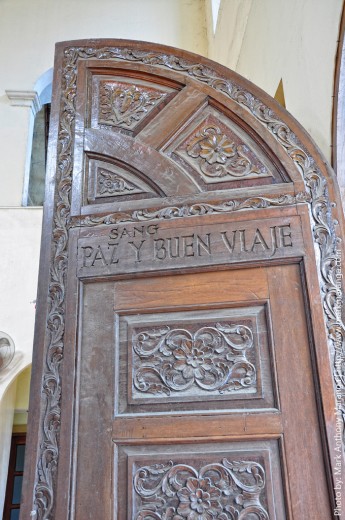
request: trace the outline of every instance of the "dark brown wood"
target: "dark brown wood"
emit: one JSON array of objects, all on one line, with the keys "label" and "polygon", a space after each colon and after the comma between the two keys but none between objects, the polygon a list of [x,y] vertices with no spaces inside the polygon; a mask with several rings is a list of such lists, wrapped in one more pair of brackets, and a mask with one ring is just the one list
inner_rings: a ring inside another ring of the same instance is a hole
[{"label": "dark brown wood", "polygon": [[[192,446],[155,446],[148,450],[144,456],[137,447],[119,447],[119,464],[123,472],[128,474],[127,478],[130,483],[127,490],[124,482],[121,483],[120,501],[117,509],[118,517],[124,520],[126,508],[131,519],[137,517],[144,500],[145,485],[156,483],[156,494],[157,513],[161,515],[162,507],[160,501],[165,500],[171,491],[177,488],[178,496],[183,497],[178,508],[181,514],[188,514],[194,504],[194,497],[193,492],[196,486],[200,485],[198,496],[210,495],[210,501],[206,503],[201,499],[201,506],[206,505],[209,513],[214,515],[222,513],[226,507],[231,510],[230,504],[242,501],[239,495],[245,486],[243,475],[247,468],[257,474],[257,480],[252,479],[250,489],[245,492],[246,499],[245,503],[249,504],[250,513],[253,517],[260,515],[260,499],[267,509],[277,511],[269,518],[284,518],[283,493],[279,479],[264,474],[263,468],[270,465],[273,472],[279,471],[279,456],[277,447],[274,441],[257,442],[255,451],[244,441],[240,443],[219,443],[213,442],[209,445],[196,443]],[[171,460],[160,469],[161,475],[154,473],[154,463],[158,464],[162,457]],[[227,493],[226,501],[222,500],[217,489],[220,478],[223,478],[222,484]],[[133,490],[139,495],[137,499],[129,503],[127,509],[126,494],[133,494]],[[265,486],[265,491],[260,493],[262,486],[261,477],[266,477]],[[243,456],[252,463],[242,464]],[[156,499],[151,494],[149,489],[148,495],[152,500]],[[187,486],[182,487],[185,481]],[[188,500],[191,495],[192,501]]]},{"label": "dark brown wood", "polygon": [[[339,199],[329,167],[298,123],[270,97],[234,73],[199,56],[167,47],[137,42],[99,40],[58,44],[57,51],[47,190],[29,430],[30,453],[27,465],[22,518],[77,520],[100,518],[107,520],[181,518],[231,516],[281,520],[330,519],[334,516],[339,478],[336,406],[340,401],[333,388],[340,378],[332,354],[334,330],[342,331],[334,305],[336,235],[344,230],[342,217],[330,204]],[[333,227],[330,210],[339,221],[338,229]]]},{"label": "dark brown wood", "polygon": [[186,87],[171,103],[168,107],[161,112],[158,117],[144,128],[139,137],[140,141],[159,150],[175,133],[177,129],[184,125],[189,118],[207,102],[207,97],[198,90],[192,87]]},{"label": "dark brown wood", "polygon": [[[278,379],[280,383],[280,399],[283,418],[284,440],[284,449],[286,457],[286,464],[284,470],[289,481],[289,488],[293,517],[302,518],[315,508],[314,517],[327,518],[329,514],[329,503],[325,500],[319,500],[316,508],[314,496],[327,497],[327,484],[322,453],[322,446],[320,430],[317,417],[317,399],[311,397],[310,391],[314,384],[311,356],[310,357],[311,340],[308,336],[301,278],[298,265],[273,267],[269,279],[269,287],[272,317],[272,323],[285,323],[273,329],[276,345],[286,345],[286,349],[277,347],[276,356]],[[298,504],[294,498],[303,487],[303,504]],[[303,402],[303,407],[298,406],[298,402]],[[315,481],[315,474],[321,477]],[[312,493],[306,491],[309,485]],[[310,428],[303,427],[307,422]],[[299,373],[297,379],[292,376]],[[318,446],[318,455],[314,457]],[[305,513],[301,514],[300,506]],[[302,460],[309,462],[300,464]],[[313,466],[313,473],[309,470]]]}]

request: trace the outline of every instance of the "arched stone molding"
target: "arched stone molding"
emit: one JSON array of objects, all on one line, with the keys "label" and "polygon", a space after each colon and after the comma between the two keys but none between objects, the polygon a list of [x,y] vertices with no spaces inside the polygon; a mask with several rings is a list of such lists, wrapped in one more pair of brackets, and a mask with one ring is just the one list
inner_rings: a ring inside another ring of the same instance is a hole
[{"label": "arched stone molding", "polygon": [[24,357],[23,353],[19,351],[16,351],[12,361],[10,365],[5,369],[0,378],[0,403],[2,398],[5,394],[7,390],[13,383],[16,379],[27,367],[31,365],[31,361],[28,361],[27,356]]},{"label": "arched stone molding", "polygon": [[10,90],[6,90],[6,94],[12,106],[19,107],[27,107],[31,108],[28,131],[27,146],[23,188],[22,205],[27,207],[28,203],[28,192],[30,176],[30,171],[32,150],[32,146],[34,127],[35,117],[45,104],[51,103],[53,71],[51,67],[41,75],[37,80],[32,91]]},{"label": "arched stone molding", "polygon": [[37,94],[41,105],[51,102],[52,92],[53,72],[53,68],[50,68],[41,75],[37,80],[34,86],[34,90]]}]

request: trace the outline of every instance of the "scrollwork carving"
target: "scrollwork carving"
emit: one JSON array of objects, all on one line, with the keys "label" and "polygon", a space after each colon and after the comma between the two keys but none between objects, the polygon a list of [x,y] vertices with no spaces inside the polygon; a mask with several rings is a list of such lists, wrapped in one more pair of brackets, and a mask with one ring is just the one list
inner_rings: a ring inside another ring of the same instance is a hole
[{"label": "scrollwork carving", "polygon": [[266,168],[258,169],[247,155],[248,150],[245,144],[237,145],[232,141],[222,132],[220,128],[214,125],[207,125],[191,139],[186,147],[186,151],[189,156],[198,160],[198,164],[203,174],[209,177],[224,178],[222,177],[244,178],[250,175],[268,174]]},{"label": "scrollwork carving", "polygon": [[130,192],[138,188],[126,180],[118,174],[104,169],[98,169],[97,174],[97,191],[98,195],[103,195],[108,194],[112,195],[121,194],[125,192]]},{"label": "scrollwork carving", "polygon": [[127,222],[137,222],[164,219],[169,219],[182,218],[190,216],[199,216],[213,214],[229,213],[242,210],[255,209],[261,209],[278,206],[287,206],[309,202],[311,199],[309,194],[302,192],[294,196],[287,194],[276,197],[252,197],[244,199],[234,199],[226,201],[220,204],[199,203],[190,205],[176,206],[172,206],[161,209],[153,210],[136,210],[131,213],[119,212],[101,216],[91,215],[84,217],[73,217],[70,221],[70,227],[91,227],[103,224],[108,225],[112,225]]},{"label": "scrollwork carving", "polygon": [[218,323],[214,326],[203,326],[194,333],[185,329],[172,329],[167,326],[156,329],[150,329],[133,334],[132,345],[134,357],[133,386],[141,393],[162,394],[169,395],[173,392],[183,393],[190,389],[209,392],[216,391],[220,393],[250,390],[256,392],[256,367],[246,358],[246,351],[253,348],[253,334],[250,328],[241,324],[233,325]]},{"label": "scrollwork carving", "polygon": [[[98,217],[70,217],[70,196],[72,177],[77,63],[79,59],[119,60],[160,66],[180,72],[219,91],[246,109],[268,129],[295,164],[298,171],[302,173],[308,193],[303,202],[310,202],[313,234],[318,260],[318,269],[323,298],[325,320],[328,330],[330,351],[332,355],[338,341],[342,354],[345,358],[345,327],[337,311],[336,302],[337,287],[336,274],[338,238],[336,232],[326,180],[310,154],[298,140],[290,128],[277,117],[272,110],[246,90],[216,73],[212,68],[172,55],[162,53],[142,51],[121,47],[67,47],[64,52],[62,72],[62,90],[58,140],[55,206],[48,301],[47,333],[45,339],[45,364],[43,372],[42,389],[41,425],[35,488],[33,500],[33,512],[38,520],[47,520],[53,517],[56,476],[59,454],[61,379],[60,371],[63,354],[65,323],[65,292],[69,226],[89,226],[119,222],[161,218],[176,218],[209,212],[233,211],[239,209],[265,207],[275,203],[265,197],[257,197],[240,201],[231,201],[218,207],[203,203],[190,206],[175,207],[151,212],[141,211],[130,214],[114,214]],[[341,364],[335,364],[333,373],[338,392],[345,396],[345,367]],[[296,204],[291,195],[284,195],[276,200],[277,205]],[[345,400],[342,399],[342,412],[345,417]],[[152,511],[151,518],[159,518]]]},{"label": "scrollwork carving", "polygon": [[156,464],[140,467],[136,472],[133,479],[135,496],[139,499],[134,516],[135,520],[211,520],[217,518],[221,520],[242,520],[253,517],[259,520],[269,520],[269,515],[262,503],[262,499],[265,494],[265,471],[263,466],[257,462],[240,460],[230,460],[225,458],[221,461],[205,465],[199,469],[187,464],[179,464],[169,461],[165,464]]},{"label": "scrollwork carving", "polygon": [[140,121],[156,104],[166,96],[166,94],[152,89],[147,89],[133,85],[120,83],[109,82],[101,84],[100,92],[99,121],[102,124],[127,127],[129,128]]}]

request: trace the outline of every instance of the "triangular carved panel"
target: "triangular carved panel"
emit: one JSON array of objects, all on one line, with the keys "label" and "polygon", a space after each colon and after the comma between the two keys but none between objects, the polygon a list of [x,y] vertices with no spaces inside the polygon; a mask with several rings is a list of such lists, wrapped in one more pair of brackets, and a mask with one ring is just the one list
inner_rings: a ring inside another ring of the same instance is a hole
[{"label": "triangular carved panel", "polygon": [[[96,197],[104,197],[118,195],[122,195],[139,193],[143,193],[143,189],[139,188],[136,184],[127,180],[123,175],[121,176],[118,172],[114,172],[104,168],[97,168],[97,176]],[[117,169],[122,170],[121,167]]]},{"label": "triangular carved panel", "polygon": [[88,203],[96,203],[109,202],[118,198],[125,199],[135,199],[150,198],[154,196],[160,195],[159,189],[155,190],[155,188],[141,178],[138,174],[128,170],[124,167],[96,159],[89,158],[88,163],[88,180],[87,199]]},{"label": "triangular carved panel", "polygon": [[201,114],[197,115],[187,127],[183,129],[166,151],[183,168],[199,183],[207,190],[212,189],[218,189],[219,183],[227,187],[238,187],[259,184],[269,184],[286,181],[277,170],[276,166],[271,163],[266,154],[261,151],[260,147],[234,123],[226,116],[208,106]]},{"label": "triangular carved panel", "polygon": [[271,176],[268,170],[245,144],[239,141],[237,137],[230,129],[226,128],[218,122],[212,120],[210,116],[183,144],[180,148],[188,161],[190,163],[199,170],[205,182],[220,182],[224,180],[228,180]]},{"label": "triangular carved panel", "polygon": [[138,81],[135,84],[130,82],[111,79],[101,79],[96,77],[98,83],[95,92],[96,99],[93,100],[94,110],[96,117],[94,122],[98,128],[119,129],[130,131],[134,131],[136,127],[156,109],[161,105],[164,106],[166,102],[170,99],[171,89],[164,88],[164,89],[155,88]]}]

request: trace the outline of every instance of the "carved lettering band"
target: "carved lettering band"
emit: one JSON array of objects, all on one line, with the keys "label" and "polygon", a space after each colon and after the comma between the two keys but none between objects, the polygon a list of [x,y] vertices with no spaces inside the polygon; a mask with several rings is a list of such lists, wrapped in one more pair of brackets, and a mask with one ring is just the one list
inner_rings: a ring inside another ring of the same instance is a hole
[{"label": "carved lettering band", "polygon": [[103,273],[135,272],[139,268],[144,270],[172,268],[202,265],[212,265],[293,256],[303,255],[302,239],[299,218],[293,217],[282,222],[274,220],[246,222],[215,224],[186,226],[181,234],[177,234],[174,226],[145,224],[139,225],[130,224],[111,228],[107,238],[105,235],[83,238],[79,239],[78,254],[79,276],[90,276]]}]

